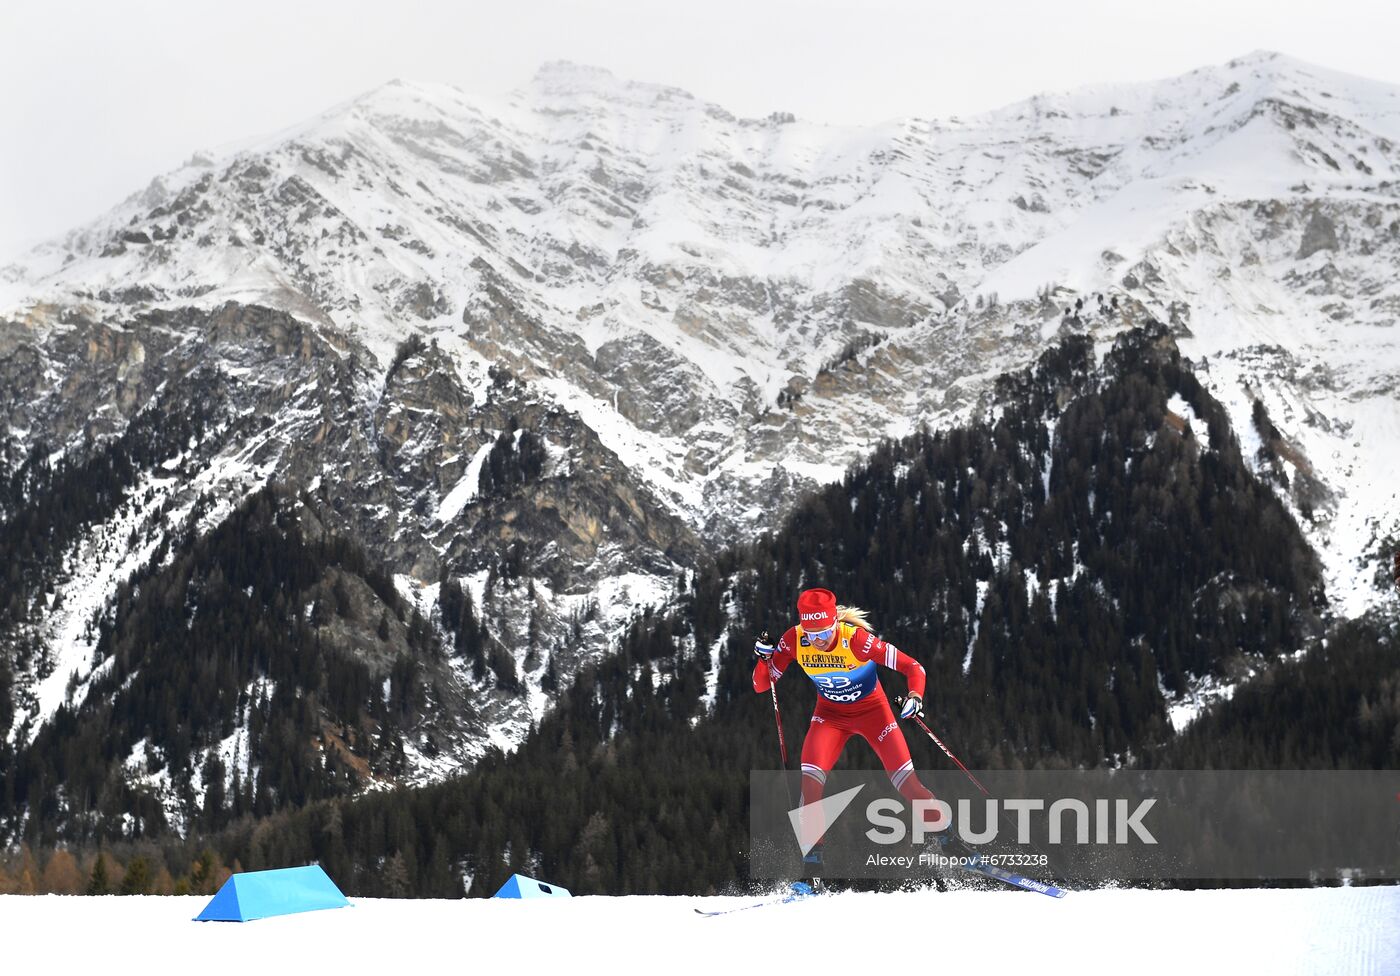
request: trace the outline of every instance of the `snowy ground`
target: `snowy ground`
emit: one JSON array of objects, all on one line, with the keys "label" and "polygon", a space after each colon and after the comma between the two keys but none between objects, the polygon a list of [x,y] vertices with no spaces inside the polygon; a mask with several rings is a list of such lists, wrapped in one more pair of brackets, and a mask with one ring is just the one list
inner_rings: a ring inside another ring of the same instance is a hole
[{"label": "snowy ground", "polygon": [[337,973],[446,972],[621,972],[712,973],[723,971],[774,973],[800,968],[822,973],[876,971],[950,974],[1009,969],[1040,973],[1154,973],[1400,974],[1400,887],[1381,888],[1226,891],[1106,891],[1073,893],[1061,901],[1017,892],[958,891],[949,893],[843,894],[713,918],[697,916],[691,908],[745,904],[752,898],[592,897],[553,901],[428,901],[355,899],[355,907],[239,924],[190,922],[206,898],[0,896],[0,931],[4,938],[7,972],[33,972],[26,962],[58,972],[151,973],[180,969],[203,974],[265,972]]}]

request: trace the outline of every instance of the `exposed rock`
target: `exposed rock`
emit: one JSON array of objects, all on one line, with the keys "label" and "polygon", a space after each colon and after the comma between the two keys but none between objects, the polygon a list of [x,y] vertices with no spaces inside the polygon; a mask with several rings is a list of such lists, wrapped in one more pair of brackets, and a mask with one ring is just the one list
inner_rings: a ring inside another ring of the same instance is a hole
[{"label": "exposed rock", "polygon": [[1319,210],[1314,208],[1304,230],[1297,254],[1298,259],[1304,259],[1321,250],[1336,251],[1339,247],[1336,227],[1333,221]]}]

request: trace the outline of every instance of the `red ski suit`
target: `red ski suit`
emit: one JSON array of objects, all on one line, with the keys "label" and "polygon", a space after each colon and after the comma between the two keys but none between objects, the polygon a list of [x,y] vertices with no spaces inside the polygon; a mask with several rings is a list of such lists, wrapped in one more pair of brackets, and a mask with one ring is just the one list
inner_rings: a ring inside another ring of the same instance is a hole
[{"label": "red ski suit", "polygon": [[866,739],[878,755],[895,788],[908,800],[934,798],[914,774],[911,753],[875,671],[878,664],[898,671],[908,679],[909,694],[924,697],[925,673],[923,666],[891,644],[850,623],[839,623],[837,636],[825,651],[817,649],[798,626],[787,629],[770,660],[757,662],[753,675],[754,691],[764,694],[795,659],[817,686],[818,702],[802,750],[802,804],[821,800],[827,776],[849,738],[856,733]]}]

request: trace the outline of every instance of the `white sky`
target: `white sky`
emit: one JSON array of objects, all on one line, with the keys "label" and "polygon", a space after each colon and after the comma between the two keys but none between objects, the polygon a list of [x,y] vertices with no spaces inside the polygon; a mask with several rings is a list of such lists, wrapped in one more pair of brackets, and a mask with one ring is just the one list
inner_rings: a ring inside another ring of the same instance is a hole
[{"label": "white sky", "polygon": [[761,116],[780,109],[817,121],[869,123],[893,117],[966,115],[1036,94],[1089,84],[1162,78],[1264,48],[1383,81],[1400,82],[1400,4],[1330,0],[1326,3],[1265,0],[958,0],[606,0],[443,0],[168,2],[0,0],[0,258],[92,218],[200,149],[279,130],[395,77],[449,82],[471,92],[502,93],[526,83],[541,62],[559,58],[605,67],[622,77],[676,85],[741,115]]}]

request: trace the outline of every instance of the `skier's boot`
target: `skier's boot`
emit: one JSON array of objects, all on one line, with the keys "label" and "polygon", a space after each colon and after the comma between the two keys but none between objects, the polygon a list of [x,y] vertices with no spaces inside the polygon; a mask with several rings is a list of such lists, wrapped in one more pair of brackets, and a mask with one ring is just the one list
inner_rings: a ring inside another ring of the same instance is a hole
[{"label": "skier's boot", "polygon": [[803,858],[804,882],[810,886],[815,893],[822,893],[826,891],[826,887],[821,877],[823,870],[823,844],[817,843]]},{"label": "skier's boot", "polygon": [[931,858],[936,858],[950,854],[953,847],[953,839],[945,831],[940,831],[925,836],[920,854],[922,860],[926,862]]},{"label": "skier's boot", "polygon": [[957,856],[954,840],[946,831],[940,831],[926,836],[923,846],[919,853],[918,864],[931,876],[937,891],[942,892],[949,889],[945,877],[951,874],[956,874],[956,869],[949,867],[940,860],[945,856]]}]

